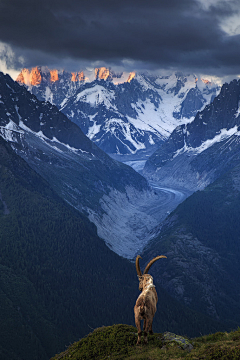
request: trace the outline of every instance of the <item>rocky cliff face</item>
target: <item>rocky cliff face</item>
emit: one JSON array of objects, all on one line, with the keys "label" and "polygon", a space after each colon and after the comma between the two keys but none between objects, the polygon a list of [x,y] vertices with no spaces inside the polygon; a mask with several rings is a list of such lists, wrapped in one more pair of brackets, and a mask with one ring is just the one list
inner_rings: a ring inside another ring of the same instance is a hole
[{"label": "rocky cliff face", "polygon": [[214,180],[221,174],[231,167],[231,163],[235,164],[239,157],[239,138],[240,112],[239,108],[240,94],[240,82],[235,80],[228,84],[224,84],[219,95],[214,99],[212,103],[206,106],[204,110],[198,112],[194,120],[189,124],[178,126],[173,132],[169,138],[149,159],[145,165],[144,174],[148,177],[169,185],[175,183],[194,190],[203,188]]}]

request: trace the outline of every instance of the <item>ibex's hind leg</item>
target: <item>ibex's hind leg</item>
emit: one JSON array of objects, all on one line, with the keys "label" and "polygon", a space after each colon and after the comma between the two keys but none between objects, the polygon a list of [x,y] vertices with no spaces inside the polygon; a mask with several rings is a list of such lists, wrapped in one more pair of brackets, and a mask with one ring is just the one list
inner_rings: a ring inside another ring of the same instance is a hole
[{"label": "ibex's hind leg", "polygon": [[146,319],[146,322],[144,332],[144,342],[147,343],[148,342],[147,337],[150,325],[150,323],[148,319]]},{"label": "ibex's hind leg", "polygon": [[141,330],[141,324],[139,319],[137,318],[135,318],[135,322],[138,332],[138,337],[137,344],[138,346],[141,342],[142,331]]},{"label": "ibex's hind leg", "polygon": [[143,330],[144,331],[145,331],[146,325],[146,319],[144,319]]}]

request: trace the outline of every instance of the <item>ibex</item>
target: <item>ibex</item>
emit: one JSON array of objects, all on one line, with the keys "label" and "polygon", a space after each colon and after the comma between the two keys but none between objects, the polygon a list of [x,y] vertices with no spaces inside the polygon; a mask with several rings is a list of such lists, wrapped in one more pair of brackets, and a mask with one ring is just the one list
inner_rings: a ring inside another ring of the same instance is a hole
[{"label": "ibex", "polygon": [[152,327],[153,318],[155,314],[156,310],[156,306],[158,299],[157,293],[155,287],[153,283],[153,277],[147,273],[154,262],[161,258],[167,258],[164,255],[158,256],[151,260],[147,265],[142,275],[139,263],[140,255],[138,255],[136,259],[136,268],[139,281],[139,289],[141,293],[138,298],[134,307],[135,321],[136,326],[138,331],[138,336],[137,345],[141,344],[141,337],[142,333],[140,320],[144,320],[143,331],[144,329],[144,342],[147,343],[147,334],[153,334]]}]

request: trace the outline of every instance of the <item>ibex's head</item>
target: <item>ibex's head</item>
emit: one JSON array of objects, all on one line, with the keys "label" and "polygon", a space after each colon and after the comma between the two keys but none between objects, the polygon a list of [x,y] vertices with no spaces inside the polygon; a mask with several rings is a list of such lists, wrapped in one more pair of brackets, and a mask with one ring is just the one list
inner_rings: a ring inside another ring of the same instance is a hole
[{"label": "ibex's head", "polygon": [[142,274],[139,263],[139,260],[141,257],[139,254],[136,259],[136,269],[139,281],[139,290],[141,291],[143,290],[143,286],[144,280],[146,276],[144,275],[147,275],[147,277],[151,277],[152,278],[149,274],[148,276],[148,272],[150,268],[154,262],[161,258],[167,258],[167,257],[163,255],[159,256],[156,257],[151,260],[147,265],[143,273],[144,274]]}]

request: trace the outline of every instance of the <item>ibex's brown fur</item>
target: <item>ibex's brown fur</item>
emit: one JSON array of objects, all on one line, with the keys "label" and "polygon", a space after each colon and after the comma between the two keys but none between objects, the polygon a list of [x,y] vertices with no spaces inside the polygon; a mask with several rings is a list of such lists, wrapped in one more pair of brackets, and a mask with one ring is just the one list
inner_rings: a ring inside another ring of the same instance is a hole
[{"label": "ibex's brown fur", "polygon": [[157,293],[154,286],[153,281],[153,277],[147,273],[153,263],[157,260],[161,258],[166,258],[166,256],[158,256],[149,262],[145,269],[142,275],[139,264],[139,260],[140,256],[138,255],[136,259],[136,268],[139,280],[139,290],[142,291],[138,298],[134,307],[135,321],[136,326],[138,331],[138,337],[137,344],[141,344],[141,337],[142,333],[140,320],[144,320],[143,331],[144,329],[144,342],[147,343],[147,334],[153,334],[152,327],[153,318],[155,314],[156,310],[156,306],[158,299]]}]

